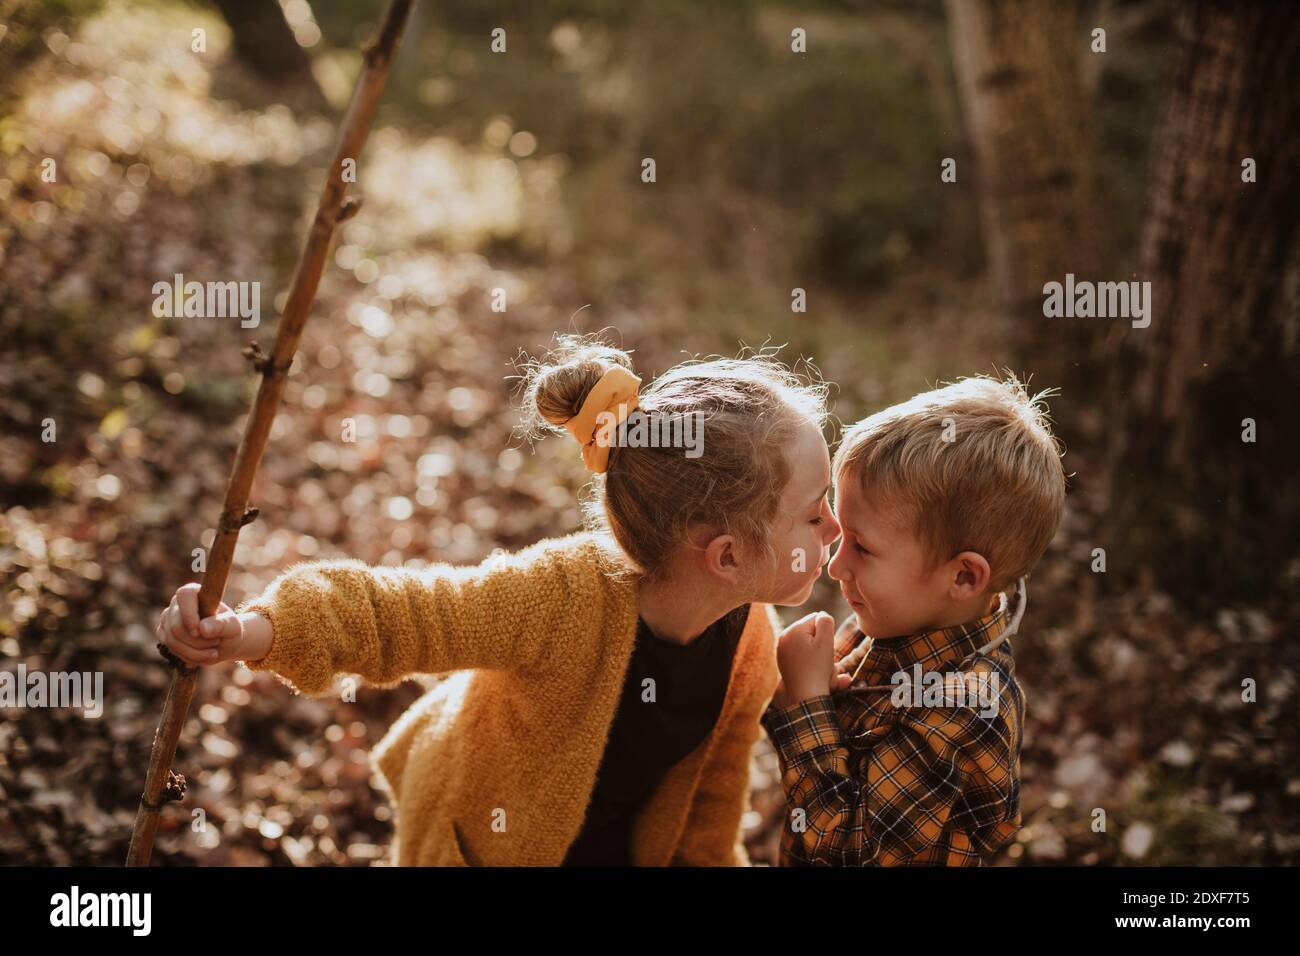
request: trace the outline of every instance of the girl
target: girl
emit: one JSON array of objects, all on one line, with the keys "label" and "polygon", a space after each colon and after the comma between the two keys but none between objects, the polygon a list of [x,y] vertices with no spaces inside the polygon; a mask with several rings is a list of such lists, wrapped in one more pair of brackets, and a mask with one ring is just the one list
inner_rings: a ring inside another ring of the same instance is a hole
[{"label": "girl", "polygon": [[[840,532],[828,502],[831,468],[823,435],[824,387],[806,385],[771,357],[684,363],[641,390],[626,353],[589,339],[568,335],[547,361],[529,367],[525,402],[536,426],[562,429],[580,443],[584,463],[596,476],[586,532],[544,542],[470,567],[389,568],[344,559],[296,565],[236,612],[223,604],[211,619],[197,620],[197,583],[180,587],[159,622],[159,637],[191,666],[241,659],[253,670],[271,670],[307,695],[324,696],[338,674],[357,674],[374,685],[391,686],[412,674],[456,671],[411,706],[371,753],[382,785],[397,808],[394,857],[400,865],[748,865],[740,825],[748,800],[749,759],[765,706],[778,688],[775,605],[799,605],[807,599]],[[697,416],[704,443],[691,451],[617,440],[619,422],[631,435],[637,416]]]}]

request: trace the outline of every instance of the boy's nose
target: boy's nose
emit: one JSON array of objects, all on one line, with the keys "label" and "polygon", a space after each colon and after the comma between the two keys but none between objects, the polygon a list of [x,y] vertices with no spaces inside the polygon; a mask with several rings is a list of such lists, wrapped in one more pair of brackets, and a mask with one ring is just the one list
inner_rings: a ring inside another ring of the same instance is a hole
[{"label": "boy's nose", "polygon": [[846,548],[844,541],[840,540],[839,545],[827,567],[827,572],[832,579],[838,581],[848,580],[850,576],[846,573],[846,562],[842,559],[844,555]]}]

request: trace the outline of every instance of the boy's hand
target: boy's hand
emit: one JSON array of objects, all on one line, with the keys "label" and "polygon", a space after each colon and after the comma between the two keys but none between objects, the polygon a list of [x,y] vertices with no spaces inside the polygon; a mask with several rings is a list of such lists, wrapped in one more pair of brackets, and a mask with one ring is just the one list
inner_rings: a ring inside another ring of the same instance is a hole
[{"label": "boy's hand", "polygon": [[[852,666],[846,665],[844,660],[835,663],[835,675],[831,685],[831,693],[838,693],[847,689],[852,683],[853,666],[856,666],[856,660]],[[771,702],[771,706],[779,710],[790,706],[798,702],[790,700],[784,685],[784,677],[778,683]]]},{"label": "boy's hand", "polygon": [[[215,615],[200,621],[198,609],[199,583],[189,583],[178,589],[168,607],[162,612],[156,633],[166,647],[189,666],[211,665],[230,660],[260,660],[269,650],[270,622],[260,618],[246,622],[225,603],[220,604]],[[265,635],[262,627],[244,626],[247,624],[265,624]]]},{"label": "boy's hand", "polygon": [[807,615],[788,627],[778,638],[777,659],[782,678],[773,701],[778,707],[789,706],[807,699],[828,694],[833,686],[847,685],[843,675],[836,675],[834,660],[834,621],[828,613],[820,612]]},{"label": "boy's hand", "polygon": [[864,638],[854,649],[835,663],[836,675],[834,690],[839,691],[847,688],[852,682],[852,676],[864,658],[870,650],[873,642],[870,638]]}]

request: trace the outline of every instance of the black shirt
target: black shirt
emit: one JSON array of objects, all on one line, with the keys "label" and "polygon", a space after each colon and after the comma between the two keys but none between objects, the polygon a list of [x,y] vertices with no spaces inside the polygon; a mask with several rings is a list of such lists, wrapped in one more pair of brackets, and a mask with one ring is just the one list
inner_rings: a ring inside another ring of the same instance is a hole
[{"label": "black shirt", "polygon": [[670,769],[697,748],[709,736],[720,714],[739,638],[748,616],[749,605],[743,605],[716,621],[689,644],[681,645],[657,638],[639,618],[635,644],[583,827],[568,851],[563,866],[630,866],[631,828],[637,814]]}]

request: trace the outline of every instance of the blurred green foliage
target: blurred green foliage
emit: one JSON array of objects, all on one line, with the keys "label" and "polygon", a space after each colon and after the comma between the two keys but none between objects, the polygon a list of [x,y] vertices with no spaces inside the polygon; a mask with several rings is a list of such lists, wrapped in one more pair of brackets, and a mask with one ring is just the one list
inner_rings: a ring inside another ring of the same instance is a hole
[{"label": "blurred green foliage", "polygon": [[45,35],[48,30],[94,14],[102,7],[104,0],[0,0],[0,118],[8,113],[17,90],[16,81],[26,67],[46,51]]}]

